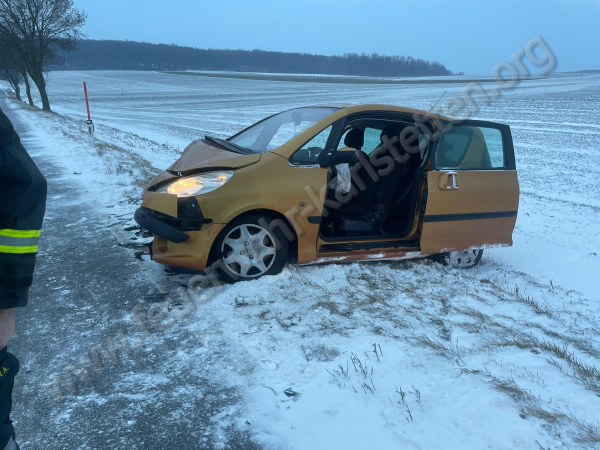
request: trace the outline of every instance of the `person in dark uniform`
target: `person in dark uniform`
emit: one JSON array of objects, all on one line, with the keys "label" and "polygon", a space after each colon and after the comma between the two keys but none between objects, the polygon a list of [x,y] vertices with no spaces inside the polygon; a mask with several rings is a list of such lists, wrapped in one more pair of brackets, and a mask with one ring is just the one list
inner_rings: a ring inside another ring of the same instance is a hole
[{"label": "person in dark uniform", "polygon": [[15,356],[9,353],[6,346],[15,333],[14,307],[26,307],[34,270],[39,237],[45,210],[47,185],[43,176],[20,142],[20,139],[8,117],[0,110],[0,450],[16,450],[15,431],[9,417],[12,405],[12,392],[15,376],[19,370],[19,363]]}]

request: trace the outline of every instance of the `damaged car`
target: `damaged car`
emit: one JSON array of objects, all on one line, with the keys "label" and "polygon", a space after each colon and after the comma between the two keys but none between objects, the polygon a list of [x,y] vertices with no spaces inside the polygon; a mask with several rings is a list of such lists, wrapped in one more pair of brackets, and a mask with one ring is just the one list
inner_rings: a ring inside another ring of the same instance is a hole
[{"label": "damaged car", "polygon": [[518,210],[519,190],[511,131],[507,125],[475,120],[454,121],[449,118],[400,106],[364,104],[312,106],[293,109],[270,116],[226,139],[208,135],[191,143],[175,163],[145,187],[141,206],[135,213],[136,222],[154,235],[151,251],[152,260],[176,270],[209,273],[216,270],[226,280],[248,280],[279,273],[287,263],[299,264],[404,259],[437,255],[455,267],[471,268],[480,261],[484,248],[511,245]]}]

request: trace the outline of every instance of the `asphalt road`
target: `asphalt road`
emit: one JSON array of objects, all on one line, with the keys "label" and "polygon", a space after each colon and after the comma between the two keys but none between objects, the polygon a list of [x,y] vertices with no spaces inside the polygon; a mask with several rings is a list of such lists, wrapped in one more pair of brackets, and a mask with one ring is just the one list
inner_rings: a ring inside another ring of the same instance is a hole
[{"label": "asphalt road", "polygon": [[[87,204],[81,194],[82,185],[65,176],[64,169],[55,164],[51,153],[27,126],[8,107],[4,92],[0,92],[0,105],[13,122],[26,148],[48,180],[48,199],[36,269],[28,307],[17,311],[17,334],[8,349],[21,361],[21,371],[16,380],[12,416],[17,433],[17,441],[22,449],[132,449],[259,448],[248,438],[248,433],[238,431],[226,422],[227,412],[238,400],[239,393],[235,389],[208,381],[204,367],[219,363],[217,356],[197,351],[204,344],[183,327],[147,342],[130,318],[130,311],[140,303],[146,308],[163,297],[141,266],[132,256],[132,251],[121,246],[94,205]],[[57,402],[40,385],[51,382],[51,374],[60,374],[64,381],[63,368],[72,363],[78,366],[80,357],[99,343],[106,347],[106,337],[115,337],[122,328],[131,342],[139,338],[139,346],[133,345],[129,356],[118,356],[118,364],[105,364],[105,371],[100,375],[90,370],[92,381],[89,387],[77,381],[77,394],[71,394],[62,386],[63,403]]]}]

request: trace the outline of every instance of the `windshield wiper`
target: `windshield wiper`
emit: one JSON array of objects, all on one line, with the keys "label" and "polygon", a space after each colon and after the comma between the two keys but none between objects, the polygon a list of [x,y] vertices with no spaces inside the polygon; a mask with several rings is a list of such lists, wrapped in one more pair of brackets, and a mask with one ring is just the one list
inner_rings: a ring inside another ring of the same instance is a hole
[{"label": "windshield wiper", "polygon": [[207,135],[205,135],[205,140],[213,142],[234,152],[246,155],[250,155],[256,153],[256,152],[225,140]]}]

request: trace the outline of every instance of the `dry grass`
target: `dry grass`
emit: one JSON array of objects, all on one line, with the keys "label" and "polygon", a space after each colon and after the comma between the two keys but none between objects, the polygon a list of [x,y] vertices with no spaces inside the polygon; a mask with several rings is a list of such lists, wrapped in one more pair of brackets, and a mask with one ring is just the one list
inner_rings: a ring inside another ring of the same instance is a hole
[{"label": "dry grass", "polygon": [[405,340],[416,346],[426,347],[432,350],[437,354],[453,360],[460,365],[464,367],[465,363],[462,358],[470,351],[466,347],[462,347],[456,341],[453,345],[451,342],[443,342],[424,334],[421,334],[413,336],[404,336]]},{"label": "dry grass", "polygon": [[[531,322],[524,322],[525,325],[531,328],[535,328],[539,329],[548,336],[569,343],[579,350],[597,359],[600,359],[600,352],[594,345],[590,337],[579,337],[563,334],[537,323]],[[577,332],[577,330],[573,330],[573,332]]]},{"label": "dry grass", "polygon": [[484,331],[483,327],[477,324],[471,322],[463,321],[452,321],[451,324],[460,328],[469,333],[480,333]]},{"label": "dry grass", "polygon": [[580,435],[574,438],[575,442],[590,444],[595,444],[600,443],[600,424],[595,424],[579,419],[570,412],[567,414],[558,410],[549,407],[550,402],[545,402],[539,398],[533,396],[529,390],[521,388],[513,378],[509,378],[495,377],[486,367],[482,370],[468,369],[461,369],[461,374],[465,373],[470,374],[482,375],[489,378],[491,383],[495,389],[508,395],[515,401],[518,409],[524,418],[528,416],[535,417],[550,423],[564,421],[572,423],[579,429]]},{"label": "dry grass", "polygon": [[562,365],[557,362],[551,357],[548,362],[560,369],[563,373],[593,392],[600,394],[600,370],[593,365],[585,363],[578,358],[566,345],[562,346],[554,342],[543,339],[539,339],[529,333],[519,332],[515,332],[512,338],[493,339],[489,339],[479,348],[490,352],[503,348],[510,347],[516,347],[522,349],[539,349],[548,353],[554,357],[564,360],[570,367],[572,371],[563,369]]},{"label": "dry grass", "polygon": [[491,321],[491,317],[473,308],[465,306],[461,307],[457,307],[453,306],[452,309],[460,314],[475,318],[482,322],[487,322]]}]

